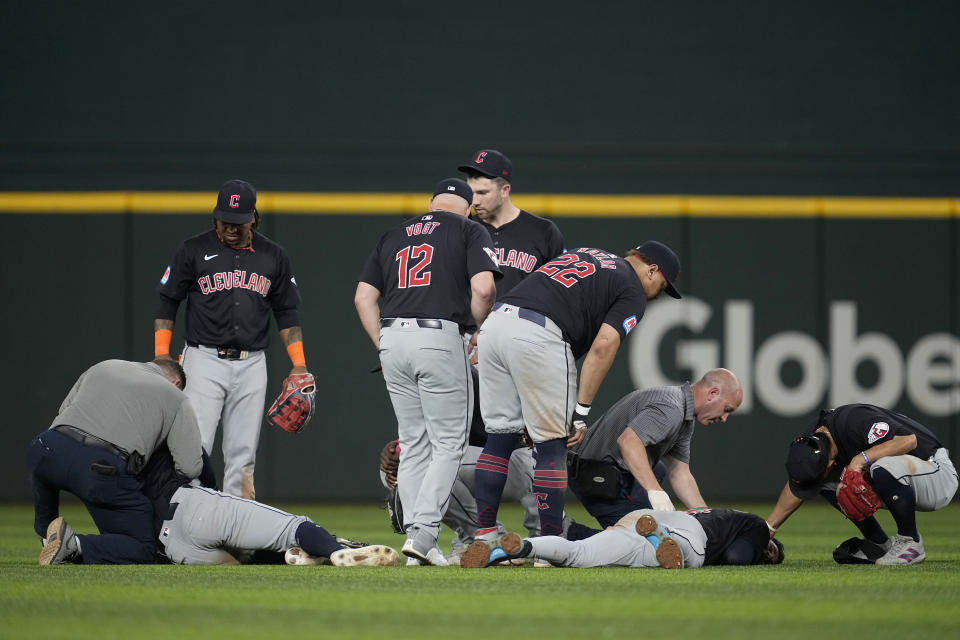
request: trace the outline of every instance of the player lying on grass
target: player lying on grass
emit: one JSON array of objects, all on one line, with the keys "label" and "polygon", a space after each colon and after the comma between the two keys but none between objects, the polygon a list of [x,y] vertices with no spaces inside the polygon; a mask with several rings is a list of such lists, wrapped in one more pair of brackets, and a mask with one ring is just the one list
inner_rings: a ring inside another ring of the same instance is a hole
[{"label": "player lying on grass", "polygon": [[493,547],[479,539],[462,555],[461,566],[467,568],[485,567],[510,559],[534,556],[558,566],[581,568],[606,567],[660,567],[672,569],[691,568],[714,565],[780,564],[783,560],[783,545],[770,536],[765,520],[753,514],[730,509],[701,509],[684,512],[642,509],[629,513],[611,527],[586,539],[572,541],[556,536],[522,539],[515,533],[506,534]]},{"label": "player lying on grass", "polygon": [[[915,564],[922,562],[926,555],[922,539],[917,529],[915,511],[935,511],[949,504],[958,489],[958,475],[948,451],[928,428],[907,416],[870,404],[849,404],[821,412],[814,431],[800,435],[790,446],[786,464],[789,479],[767,521],[774,533],[805,500],[820,495],[843,513],[859,530],[864,538],[844,541],[833,553],[838,563]],[[890,538],[873,515],[879,507],[887,507],[896,524],[898,533]]]},{"label": "player lying on grass", "polygon": [[[389,546],[375,545],[352,548],[344,546],[343,542],[305,516],[291,514],[261,503],[228,495],[207,487],[192,486],[175,471],[168,449],[162,448],[156,451],[144,471],[145,493],[154,505],[154,523],[159,533],[160,553],[173,563],[199,565],[238,564],[258,551],[286,552],[287,564],[332,564],[336,566],[393,566],[399,563],[399,554]],[[40,564],[58,564],[81,561],[83,549],[71,527],[60,517],[49,525]]]}]

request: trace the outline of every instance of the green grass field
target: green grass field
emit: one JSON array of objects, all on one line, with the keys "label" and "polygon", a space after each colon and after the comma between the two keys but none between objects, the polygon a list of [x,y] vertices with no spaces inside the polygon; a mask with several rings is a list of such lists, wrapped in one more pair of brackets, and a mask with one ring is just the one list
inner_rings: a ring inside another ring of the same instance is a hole
[{"label": "green grass field", "polygon": [[[918,517],[929,558],[915,567],[839,566],[832,561],[831,549],[856,530],[826,505],[808,504],[798,511],[779,535],[786,548],[786,562],[780,566],[667,571],[658,569],[567,569],[522,567],[475,570],[431,567],[349,568],[263,565],[235,567],[37,565],[39,542],[32,530],[32,509],[26,505],[0,505],[0,638],[289,638],[559,638],[745,638],[825,640],[835,638],[960,638],[960,504]],[[403,537],[391,533],[385,512],[377,505],[277,505],[297,513],[303,513],[339,535],[400,547]],[[82,504],[69,503],[62,514],[81,533],[96,532]],[[520,509],[509,504],[502,514],[506,525],[519,530]],[[719,505],[766,514],[770,505]],[[569,512],[586,523],[592,520],[575,506]],[[882,524],[892,530],[889,514],[880,513]],[[440,541],[448,549],[449,534]]]}]

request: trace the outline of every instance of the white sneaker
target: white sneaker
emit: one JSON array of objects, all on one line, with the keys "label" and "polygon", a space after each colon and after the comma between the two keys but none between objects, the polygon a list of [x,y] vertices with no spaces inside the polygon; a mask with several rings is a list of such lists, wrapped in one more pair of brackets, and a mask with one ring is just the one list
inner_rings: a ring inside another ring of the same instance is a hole
[{"label": "white sneaker", "polygon": [[876,560],[875,564],[880,565],[897,565],[918,564],[924,560],[926,556],[924,547],[921,536],[920,541],[915,541],[911,536],[903,536],[898,534],[889,538],[892,542],[891,546],[887,553]]},{"label": "white sneaker", "polygon": [[421,565],[446,566],[450,566],[448,562],[436,544],[425,552],[416,548],[412,539],[407,539],[402,548],[402,553],[407,556],[419,560]]},{"label": "white sneaker", "polygon": [[311,556],[298,547],[292,547],[285,552],[285,560],[288,565],[327,565],[331,564],[329,558],[318,556]]},{"label": "white sneaker", "polygon": [[421,565],[421,561],[414,557],[407,557],[405,566],[419,566]]},{"label": "white sneaker", "polygon": [[383,545],[370,545],[359,548],[345,548],[334,552],[329,559],[334,566],[396,566],[399,562],[400,556],[393,548]]}]

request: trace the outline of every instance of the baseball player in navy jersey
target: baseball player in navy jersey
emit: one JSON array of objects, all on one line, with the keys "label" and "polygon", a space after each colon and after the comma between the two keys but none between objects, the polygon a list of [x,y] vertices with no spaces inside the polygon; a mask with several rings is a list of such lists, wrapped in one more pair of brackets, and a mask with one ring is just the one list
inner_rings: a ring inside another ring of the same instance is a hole
[{"label": "baseball player in navy jersey", "polygon": [[[922,539],[917,529],[915,511],[934,511],[949,504],[958,489],[958,475],[948,451],[928,428],[908,416],[869,404],[850,404],[821,412],[814,431],[801,435],[790,445],[786,466],[789,478],[767,520],[772,535],[806,499],[820,495],[846,515],[865,537],[854,544],[863,561],[884,565],[921,563],[926,555]],[[847,511],[842,494],[846,486],[863,483],[858,494],[872,494],[874,502],[865,513]],[[881,506],[886,506],[897,525],[897,535],[889,537],[872,514]]]},{"label": "baseball player in navy jersey", "polygon": [[230,180],[222,185],[213,214],[215,228],[181,242],[157,288],[160,302],[154,323],[156,357],[169,358],[169,346],[178,307],[186,299],[186,344],[181,361],[190,381],[185,390],[197,414],[204,450],[212,451],[218,425],[223,424],[222,448],[225,465],[222,490],[231,495],[254,499],[254,468],[266,393],[267,371],[264,350],[268,345],[271,310],[293,365],[290,375],[307,373],[298,309],[301,299],[289,260],[283,248],[255,230],[259,221],[254,186],[241,180]]},{"label": "baseball player in navy jersey", "polygon": [[698,509],[685,512],[640,509],[627,514],[608,529],[584,540],[570,541],[558,536],[536,537],[522,540],[514,533],[503,537],[503,547],[497,548],[488,562],[478,566],[489,566],[507,559],[535,556],[557,566],[582,568],[603,567],[660,567],[674,569],[721,565],[781,564],[784,556],[782,543],[770,537],[765,522],[760,516],[731,509]]},{"label": "baseball player in navy jersey", "polygon": [[[497,513],[516,436],[526,429],[537,449],[533,485],[539,503],[542,535],[561,534],[566,483],[566,448],[581,441],[590,405],[622,341],[642,317],[648,300],[654,299],[664,290],[674,297],[680,296],[673,284],[679,275],[680,263],[675,253],[664,244],[649,240],[621,257],[599,249],[583,248],[567,252],[544,265],[502,297],[479,332],[480,403],[488,438],[476,467],[478,522],[474,554],[484,554],[478,545],[495,544]],[[585,355],[578,387],[576,361]]]},{"label": "baseball player in navy jersey", "polygon": [[488,316],[496,295],[495,277],[500,277],[489,235],[481,225],[467,218],[474,195],[464,180],[448,179],[439,182],[429,203],[430,212],[410,219],[382,236],[363,268],[354,301],[362,326],[378,350],[388,392],[396,414],[401,455],[397,476],[407,536],[402,552],[420,563],[447,565],[437,545],[441,519],[454,484],[467,441],[474,402],[470,366],[462,333],[471,322],[480,326]]},{"label": "baseball player in navy jersey", "polygon": [[470,162],[457,168],[467,175],[467,181],[473,192],[473,219],[478,221],[486,227],[490,234],[503,278],[497,283],[498,299],[509,292],[514,286],[546,262],[562,253],[564,248],[564,239],[556,225],[551,221],[534,215],[515,206],[511,200],[513,165],[507,156],[497,150],[489,149],[476,152]]}]

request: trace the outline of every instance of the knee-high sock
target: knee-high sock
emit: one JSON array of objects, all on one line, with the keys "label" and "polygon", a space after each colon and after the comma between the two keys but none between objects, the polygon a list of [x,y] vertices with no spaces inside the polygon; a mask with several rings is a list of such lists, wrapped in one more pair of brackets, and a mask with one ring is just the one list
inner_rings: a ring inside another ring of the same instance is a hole
[{"label": "knee-high sock", "polygon": [[475,465],[475,484],[474,489],[477,506],[477,524],[476,537],[495,532],[497,515],[508,473],[509,460],[517,440],[516,434],[488,434],[484,448]]},{"label": "knee-high sock", "polygon": [[343,548],[336,540],[333,536],[322,527],[311,522],[304,522],[298,526],[295,534],[298,545],[307,553],[312,556],[328,557],[334,552]]},{"label": "knee-high sock", "polygon": [[567,486],[566,449],[566,438],[559,438],[536,444],[537,460],[534,470],[533,489],[538,501],[540,511],[541,531],[542,536],[554,535],[563,536],[563,517],[565,497]]},{"label": "knee-high sock", "polygon": [[899,534],[911,537],[919,542],[919,534],[917,529],[915,512],[916,504],[915,492],[912,486],[901,483],[889,473],[886,468],[876,468],[872,473],[872,485],[878,495],[882,499],[896,522]]}]

